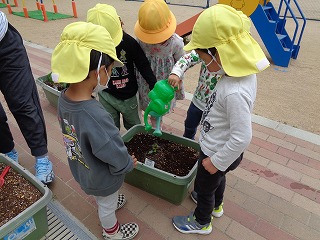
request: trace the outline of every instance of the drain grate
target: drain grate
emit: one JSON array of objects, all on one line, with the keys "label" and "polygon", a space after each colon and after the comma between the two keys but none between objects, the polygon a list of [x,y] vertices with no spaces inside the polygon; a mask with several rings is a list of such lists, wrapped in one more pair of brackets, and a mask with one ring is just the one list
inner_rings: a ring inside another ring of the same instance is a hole
[{"label": "drain grate", "polygon": [[47,206],[48,228],[48,232],[45,237],[42,238],[42,240],[84,240],[97,239],[81,222],[74,217],[60,204],[56,201],[52,200]]}]

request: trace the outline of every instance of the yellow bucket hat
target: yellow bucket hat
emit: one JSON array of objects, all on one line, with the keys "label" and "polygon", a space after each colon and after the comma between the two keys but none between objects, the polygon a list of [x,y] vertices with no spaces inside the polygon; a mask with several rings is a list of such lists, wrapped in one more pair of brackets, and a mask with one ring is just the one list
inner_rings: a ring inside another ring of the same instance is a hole
[{"label": "yellow bucket hat", "polygon": [[240,11],[238,11],[232,7],[222,4],[217,4],[203,11],[198,18],[193,28],[191,40],[183,49],[187,51],[195,49],[206,49],[215,47],[218,51],[222,66],[225,71],[229,76],[240,77],[260,72],[267,68],[270,64],[260,46],[252,37],[250,33],[250,29],[251,23],[249,18]]},{"label": "yellow bucket hat", "polygon": [[51,62],[52,74],[52,78],[54,82],[75,83],[83,81],[87,76],[89,71],[90,57],[90,53],[92,49],[106,54],[115,60],[114,65],[115,67],[124,65],[122,63],[117,57],[114,43],[108,31],[103,27],[95,24],[84,22],[74,22],[65,27],[61,35],[59,44],[55,48],[52,54]]},{"label": "yellow bucket hat", "polygon": [[110,34],[114,42],[115,46],[119,45],[122,39],[123,35],[123,33],[120,20],[115,8],[113,6],[106,4],[101,4],[99,2],[96,6],[88,10],[87,15],[87,22],[90,22],[105,27]]},{"label": "yellow bucket hat", "polygon": [[176,30],[176,19],[174,15],[170,10],[168,6],[164,0],[145,0],[145,2],[141,4],[138,15],[138,20],[135,25],[134,30],[136,36],[143,42],[150,44],[155,44],[163,42],[170,38]]}]

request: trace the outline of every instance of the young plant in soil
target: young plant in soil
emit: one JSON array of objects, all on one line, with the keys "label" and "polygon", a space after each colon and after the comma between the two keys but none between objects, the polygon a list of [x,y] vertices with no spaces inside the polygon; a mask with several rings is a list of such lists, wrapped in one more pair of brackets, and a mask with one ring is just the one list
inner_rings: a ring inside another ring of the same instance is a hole
[{"label": "young plant in soil", "polygon": [[51,75],[51,74],[50,72],[47,76],[47,78],[42,82],[49,86],[59,91],[61,91],[66,88],[67,88],[69,84],[65,83],[57,83],[53,82]]},{"label": "young plant in soil", "polygon": [[[34,203],[40,199],[44,195],[40,191],[19,173],[14,170],[11,168],[5,176],[5,181],[4,185],[0,189],[0,227],[22,212]],[[0,163],[0,172],[2,172],[7,165]]]},{"label": "young plant in soil", "polygon": [[186,176],[194,166],[198,159],[199,154],[198,151],[190,147],[184,146],[181,144],[157,137],[151,134],[138,133],[128,142],[124,143],[127,147],[129,154],[134,154],[138,161],[142,163],[145,163],[146,158],[155,162],[154,167],[177,176]]}]

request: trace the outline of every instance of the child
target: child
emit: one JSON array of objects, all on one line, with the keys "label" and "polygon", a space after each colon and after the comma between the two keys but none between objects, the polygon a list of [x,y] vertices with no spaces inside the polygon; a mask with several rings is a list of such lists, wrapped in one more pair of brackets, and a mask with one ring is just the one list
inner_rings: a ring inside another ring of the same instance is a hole
[{"label": "child", "polygon": [[[138,41],[145,53],[150,63],[157,80],[167,79],[174,65],[185,53],[183,49],[184,44],[182,38],[175,33],[176,27],[176,19],[166,3],[162,0],[153,0],[151,1],[146,1],[141,4],[138,15],[138,20],[135,25],[134,31],[138,39]],[[149,102],[148,94],[150,90],[144,79],[143,79],[139,73],[137,77],[139,86],[140,106],[142,110],[145,110]],[[182,85],[176,93],[175,99],[173,99],[171,103],[171,110],[175,105],[175,100],[180,100],[184,99],[184,92]]]},{"label": "child", "polygon": [[[251,114],[256,96],[257,85],[256,74],[269,66],[269,62],[258,44],[250,35],[250,21],[247,16],[231,7],[223,4],[216,4],[201,13],[193,28],[191,40],[185,47],[186,51],[194,49],[208,66],[208,70],[215,74],[225,70],[225,75],[218,81],[203,113],[201,121],[200,154],[195,182],[195,191],[197,195],[197,208],[188,216],[175,216],[172,221],[175,228],[182,233],[189,233],[208,234],[212,232],[211,215],[217,213],[221,216],[223,212],[222,204],[227,172],[235,169],[241,162],[244,150],[249,146],[252,136]],[[207,53],[198,49],[208,49]]]},{"label": "child", "polygon": [[112,115],[116,126],[120,129],[120,114],[122,115],[124,127],[128,130],[135,125],[141,123],[140,116],[138,109],[138,102],[137,97],[138,85],[135,73],[136,71],[140,72],[143,77],[147,81],[149,89],[153,89],[154,85],[157,81],[153,73],[149,62],[140,46],[134,38],[122,30],[123,23],[120,20],[115,8],[110,5],[104,4],[98,4],[93,8],[88,10],[87,21],[105,27],[109,32],[114,41],[118,58],[123,62],[124,66],[120,67],[114,67],[109,81],[108,88],[100,92],[99,93],[99,100],[107,111]]},{"label": "child", "polygon": [[[197,64],[201,63],[200,73],[197,87],[193,95],[193,98],[188,109],[186,119],[184,123],[185,125],[185,130],[183,136],[192,139],[194,139],[199,124],[204,110],[207,102],[212,93],[215,86],[217,82],[224,74],[213,74],[206,68],[215,62],[210,62],[210,64],[206,65],[203,60],[202,60],[194,49],[190,53],[186,54],[180,58],[173,68],[169,77],[168,82],[174,87],[179,86],[182,77],[185,71]],[[207,49],[203,51],[207,54]]]},{"label": "child", "polygon": [[[0,71],[0,90],[4,96],[6,102],[20,129],[35,160],[35,177],[44,184],[49,184],[54,180],[54,176],[52,164],[48,157],[47,136],[45,121],[42,111],[36,85],[34,79],[31,69],[29,59],[20,34],[8,21],[4,13],[0,10],[0,60],[1,64]],[[0,152],[18,163],[19,161],[18,153],[15,148],[14,140],[7,121],[7,116],[0,102],[0,135],[1,137]]]},{"label": "child", "polygon": [[103,230],[103,238],[108,239],[132,239],[139,231],[138,225],[134,223],[119,224],[114,211],[124,205],[123,195],[118,195],[118,191],[123,183],[125,174],[132,170],[138,159],[129,155],[111,116],[96,99],[91,97],[92,93],[96,93],[107,86],[113,65],[118,66],[123,65],[116,56],[114,44],[107,30],[101,26],[84,22],[75,22],[66,26],[61,35],[60,42],[53,51],[51,63],[53,81],[71,84],[66,90],[62,91],[58,103],[58,115],[66,148],[70,169],[75,179],[80,185],[84,192],[95,197],[98,205],[98,214]]}]

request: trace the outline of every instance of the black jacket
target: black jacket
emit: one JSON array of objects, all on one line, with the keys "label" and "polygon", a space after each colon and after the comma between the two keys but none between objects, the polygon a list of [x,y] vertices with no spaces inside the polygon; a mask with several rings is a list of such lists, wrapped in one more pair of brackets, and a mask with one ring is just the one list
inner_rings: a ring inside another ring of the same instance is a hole
[{"label": "black jacket", "polygon": [[115,98],[124,100],[133,97],[137,93],[138,87],[135,71],[139,71],[143,77],[149,85],[150,90],[153,89],[154,85],[157,81],[150,66],[150,64],[144,53],[142,49],[136,40],[127,33],[123,32],[123,38],[119,45],[116,48],[117,56],[125,65],[122,67],[113,68],[111,77],[106,90],[103,90],[114,96]]}]

